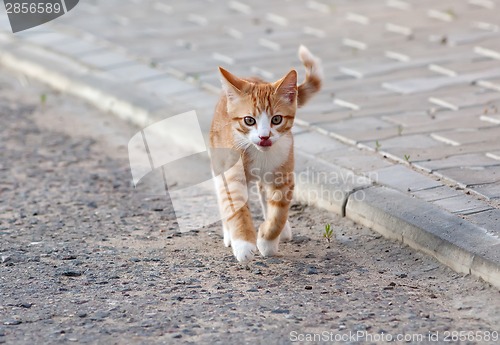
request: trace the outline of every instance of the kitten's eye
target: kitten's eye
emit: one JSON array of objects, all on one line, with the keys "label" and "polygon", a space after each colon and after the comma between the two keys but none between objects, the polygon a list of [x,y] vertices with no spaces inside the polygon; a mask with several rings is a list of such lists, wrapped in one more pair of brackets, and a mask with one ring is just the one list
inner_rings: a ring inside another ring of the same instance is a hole
[{"label": "kitten's eye", "polygon": [[275,115],[271,120],[271,121],[273,125],[278,125],[282,122],[283,118],[281,115]]},{"label": "kitten's eye", "polygon": [[255,125],[256,122],[254,118],[253,117],[247,116],[248,117],[244,117],[244,121],[246,125],[251,126]]}]

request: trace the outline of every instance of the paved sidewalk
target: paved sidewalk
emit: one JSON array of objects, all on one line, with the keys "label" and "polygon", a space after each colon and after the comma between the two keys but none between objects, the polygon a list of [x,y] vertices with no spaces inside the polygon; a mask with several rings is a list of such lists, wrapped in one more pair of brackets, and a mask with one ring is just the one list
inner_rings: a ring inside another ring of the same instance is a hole
[{"label": "paved sidewalk", "polygon": [[[448,249],[432,248],[433,235],[425,240],[408,238],[402,231],[384,234],[428,252],[460,272],[473,273],[499,285],[500,187],[500,22],[497,11],[500,6],[498,1],[400,1],[253,1],[249,3],[234,1],[202,1],[178,2],[105,0],[81,3],[75,10],[53,22],[14,36],[8,32],[5,13],[0,12],[2,63],[38,76],[53,86],[78,95],[139,125],[196,108],[203,129],[207,131],[219,87],[216,65],[221,65],[240,75],[256,74],[268,79],[277,78],[293,66],[303,73],[295,55],[299,43],[303,43],[324,60],[326,81],[323,92],[298,114],[296,134],[297,148],[300,154],[298,170],[311,165],[340,174],[356,173],[354,183],[333,186],[343,193],[340,200],[306,200],[350,217],[382,232],[392,227],[414,226],[432,233],[471,255],[449,256]],[[357,205],[350,196],[360,189],[372,197],[372,211]],[[490,270],[475,271],[478,256],[495,265],[496,274],[489,276]],[[303,191],[315,187],[309,182],[298,188],[298,196]],[[424,210],[436,218],[420,220]],[[460,246],[466,241],[460,234],[471,238],[465,249]],[[20,64],[19,59],[44,66],[41,71],[36,64]],[[106,97],[90,92],[101,89]],[[391,199],[397,207],[391,214]],[[386,221],[380,219],[380,214],[389,215]],[[54,64],[54,56],[62,59]],[[60,75],[69,79],[62,82]]]}]

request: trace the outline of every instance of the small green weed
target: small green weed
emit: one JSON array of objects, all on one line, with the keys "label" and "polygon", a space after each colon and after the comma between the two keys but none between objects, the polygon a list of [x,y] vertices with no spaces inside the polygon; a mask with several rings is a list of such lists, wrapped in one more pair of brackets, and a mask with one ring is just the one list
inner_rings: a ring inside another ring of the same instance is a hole
[{"label": "small green weed", "polygon": [[333,236],[333,229],[329,223],[325,225],[325,229],[323,235],[324,238],[329,242],[330,242]]}]

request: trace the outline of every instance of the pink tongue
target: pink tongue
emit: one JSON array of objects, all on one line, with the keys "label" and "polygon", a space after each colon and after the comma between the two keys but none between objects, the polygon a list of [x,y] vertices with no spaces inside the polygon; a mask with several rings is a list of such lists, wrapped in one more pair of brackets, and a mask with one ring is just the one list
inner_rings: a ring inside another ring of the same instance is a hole
[{"label": "pink tongue", "polygon": [[261,140],[259,143],[260,146],[264,146],[265,147],[270,146],[272,145],[272,141],[268,139],[264,140]]}]

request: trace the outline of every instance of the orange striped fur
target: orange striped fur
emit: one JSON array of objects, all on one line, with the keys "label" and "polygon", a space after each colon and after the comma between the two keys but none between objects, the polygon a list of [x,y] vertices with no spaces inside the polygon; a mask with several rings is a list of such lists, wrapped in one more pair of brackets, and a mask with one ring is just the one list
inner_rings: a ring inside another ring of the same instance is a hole
[{"label": "orange striped fur", "polygon": [[[306,79],[302,84],[297,86],[297,73],[293,69],[277,82],[269,83],[257,78],[240,79],[220,67],[223,92],[216,107],[210,133],[210,144],[212,149],[232,149],[240,160],[235,164],[227,157],[212,158],[212,162],[219,199],[219,205],[223,221],[224,242],[226,246],[231,246],[236,259],[241,262],[250,260],[257,248],[263,256],[272,256],[278,253],[279,240],[291,240],[291,230],[288,220],[288,211],[294,188],[294,174],[293,137],[291,132],[297,107],[304,105],[321,87],[321,66],[319,60],[311,54],[307,48],[302,45],[299,49],[299,56],[306,69]],[[248,190],[255,183],[260,193],[265,221],[260,226],[257,234],[254,228],[251,213],[247,202]]]}]

